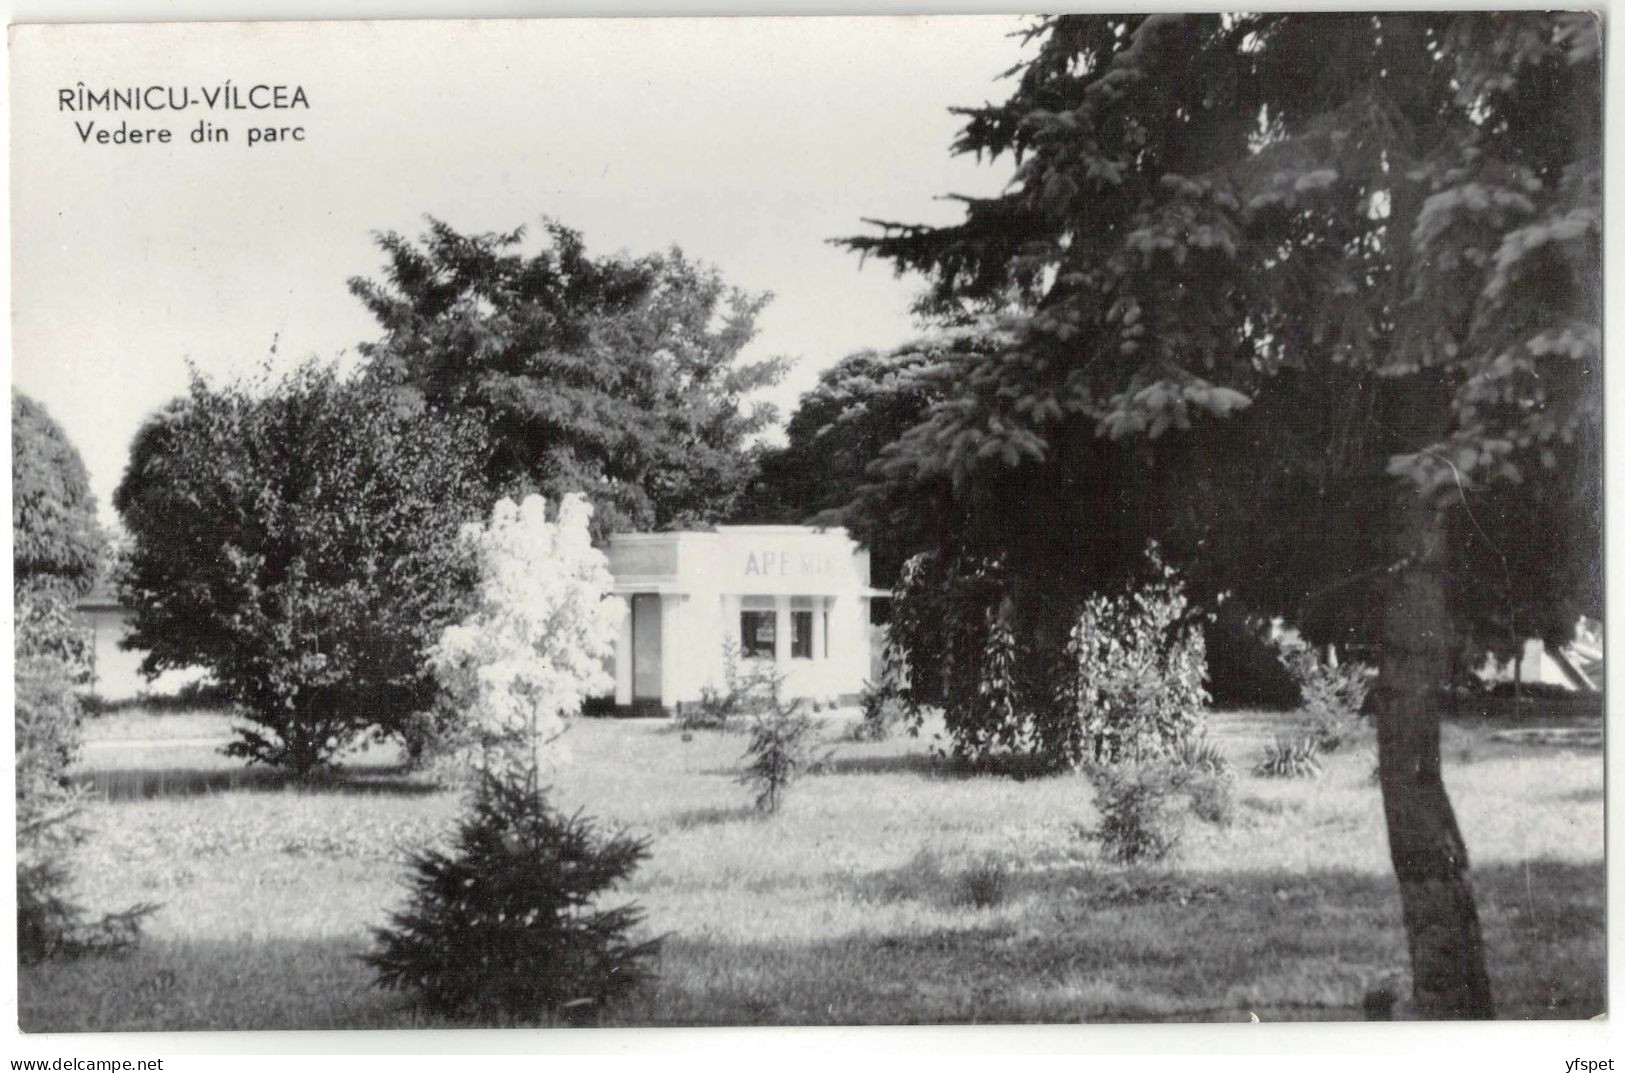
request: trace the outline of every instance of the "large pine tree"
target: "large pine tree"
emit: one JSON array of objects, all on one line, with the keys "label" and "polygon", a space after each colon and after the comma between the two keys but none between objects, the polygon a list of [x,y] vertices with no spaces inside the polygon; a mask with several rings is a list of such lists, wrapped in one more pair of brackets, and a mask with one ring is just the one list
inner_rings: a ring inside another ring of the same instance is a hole
[{"label": "large pine tree", "polygon": [[[1379,761],[1392,860],[1400,883],[1418,1012],[1433,1017],[1490,1017],[1493,1009],[1463,843],[1440,777],[1437,688],[1462,639],[1482,649],[1571,628],[1575,610],[1599,606],[1601,40],[1594,16],[1527,13],[1073,16],[1035,23],[1036,47],[1007,102],[969,110],[956,150],[1021,161],[1003,196],[967,200],[963,222],[946,228],[892,224],[847,244],[930,278],[926,307],[940,314],[997,316],[1014,339],[963,375],[955,396],[889,450],[882,480],[864,493],[871,511],[931,512],[945,553],[970,541],[998,547],[1027,571],[1087,587],[1125,569],[1146,535],[1160,535],[1209,588],[1297,618],[1318,635],[1379,646]],[[1552,536],[1528,541],[1537,516]]]}]

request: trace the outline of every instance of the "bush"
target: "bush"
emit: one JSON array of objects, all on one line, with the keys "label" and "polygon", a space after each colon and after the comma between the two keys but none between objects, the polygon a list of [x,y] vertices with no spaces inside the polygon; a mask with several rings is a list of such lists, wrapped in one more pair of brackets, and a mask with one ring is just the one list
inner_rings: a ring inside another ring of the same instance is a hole
[{"label": "bush", "polygon": [[759,661],[748,661],[745,669],[741,670],[738,645],[730,641],[723,644],[724,684],[722,688],[702,687],[699,702],[680,706],[676,716],[676,725],[683,731],[727,729],[746,716],[759,714],[767,708],[782,685],[783,676],[770,664]]},{"label": "bush", "polygon": [[1266,745],[1264,755],[1254,769],[1255,775],[1278,778],[1308,778],[1318,776],[1322,770],[1320,759],[1321,750],[1318,739],[1311,733],[1297,736],[1278,735],[1273,743]]},{"label": "bush", "polygon": [[848,734],[852,740],[860,742],[884,741],[898,728],[908,721],[908,711],[896,678],[890,674],[884,674],[878,682],[865,681],[859,701],[860,719],[852,724]]},{"label": "bush", "polygon": [[565,730],[565,719],[579,713],[585,699],[614,685],[604,665],[612,651],[625,605],[611,596],[612,579],[605,554],[592,546],[589,526],[593,508],[581,495],[565,495],[555,521],[549,521],[546,500],[532,494],[518,504],[505,498],[494,507],[488,524],[464,526],[462,540],[476,566],[479,582],[471,610],[458,623],[446,627],[429,653],[430,667],[442,690],[439,707],[452,713],[426,730],[443,769],[464,779],[476,771],[520,777],[539,765],[545,769],[562,749],[553,743]]},{"label": "bush", "polygon": [[1234,780],[1228,773],[1196,769],[1191,771],[1183,789],[1189,799],[1191,810],[1198,818],[1208,823],[1226,827],[1233,823],[1235,812]]},{"label": "bush", "polygon": [[1270,623],[1261,617],[1250,615],[1232,598],[1221,603],[1204,629],[1212,706],[1222,709],[1263,709],[1289,711],[1298,709],[1302,703],[1301,688],[1289,668],[1283,665],[1277,645],[1270,637]]},{"label": "bush", "polygon": [[990,855],[978,860],[958,875],[954,888],[954,899],[957,903],[979,909],[991,908],[1003,903],[1008,897],[1011,876],[1009,867],[1001,860]]},{"label": "bush", "polygon": [[1095,804],[1101,815],[1101,824],[1089,834],[1101,843],[1103,854],[1109,859],[1127,864],[1161,861],[1172,852],[1180,838],[1179,822],[1169,808],[1182,780],[1181,769],[1165,761],[1112,765],[1095,765],[1089,770],[1095,789]]},{"label": "bush", "polygon": [[[26,965],[52,958],[122,950],[138,941],[142,922],[157,907],[143,903],[90,922],[69,896],[73,853],[86,837],[79,820],[81,793],[67,774],[80,749],[81,703],[75,691],[83,676],[83,666],[62,657],[59,630],[67,615],[66,601],[36,593],[18,605],[14,710],[17,831],[18,957]],[[43,625],[44,636],[35,635]]]},{"label": "bush", "polygon": [[1150,545],[1141,581],[1114,593],[1098,593],[1072,603],[1054,596],[1052,584],[1041,591],[1022,585],[1000,559],[963,556],[949,564],[921,555],[905,564],[893,602],[886,663],[913,669],[901,695],[916,727],[925,703],[938,696],[956,757],[979,764],[998,752],[1024,754],[1052,768],[1077,767],[1088,761],[1142,760],[1171,754],[1198,729],[1207,700],[1205,650],[1199,615],[1189,605],[1181,580]]},{"label": "bush", "polygon": [[1098,761],[1175,754],[1197,731],[1207,702],[1205,642],[1202,631],[1192,622],[1183,586],[1173,570],[1162,563],[1153,545],[1148,554],[1155,571],[1153,579],[1114,597],[1096,596],[1089,598],[1071,637],[1071,650],[1077,665],[1077,709],[1085,746]]},{"label": "bush", "polygon": [[1095,789],[1095,802],[1103,821],[1087,834],[1101,843],[1104,856],[1123,863],[1153,862],[1163,860],[1176,848],[1183,832],[1182,811],[1187,811],[1206,822],[1228,827],[1235,815],[1234,781],[1222,758],[1208,746],[1191,752],[1195,762],[1182,756],[1116,764],[1097,763],[1086,768]]},{"label": "bush", "polygon": [[1303,700],[1302,708],[1320,752],[1333,753],[1360,735],[1368,725],[1362,711],[1374,672],[1362,663],[1333,664],[1322,658],[1309,646],[1298,645],[1283,651],[1281,659],[1299,684]]},{"label": "bush", "polygon": [[755,791],[755,808],[771,815],[778,810],[788,787],[802,775],[817,767],[822,760],[814,754],[816,726],[799,699],[785,703],[775,697],[767,710],[755,715],[744,757],[745,767],[738,781]]},{"label": "bush", "polygon": [[45,589],[37,589],[16,593],[14,601],[15,626],[14,653],[18,662],[33,658],[53,660],[77,687],[87,684],[91,681],[91,665],[94,657],[91,631],[76,622],[73,606],[68,598]]},{"label": "bush", "polygon": [[406,909],[392,915],[390,927],[373,929],[377,950],[361,956],[377,973],[378,987],[412,992],[434,1012],[485,1019],[542,1017],[557,1014],[584,1021],[648,980],[661,940],[635,940],[632,935],[644,918],[635,904],[600,909],[596,903],[604,893],[624,882],[647,855],[647,842],[622,835],[600,836],[591,820],[554,811],[531,779],[507,782],[485,775],[471,813],[460,825],[452,851],[427,850],[410,859],[412,895]]},{"label": "bush", "polygon": [[20,959],[25,965],[42,961],[62,950],[79,921],[80,911],[69,899],[71,853],[85,837],[77,822],[80,794],[70,785],[65,773],[79,747],[79,713],[71,670],[66,664],[42,656],[19,661],[16,674],[15,713],[15,761],[17,826],[18,942]]},{"label": "bush", "polygon": [[483,443],[472,423],[433,413],[405,414],[386,388],[340,379],[334,369],[309,363],[278,381],[249,381],[216,388],[194,375],[189,395],[172,403],[139,430],[114,501],[132,538],[121,590],[134,612],[128,647],[146,650],[143,672],[204,666],[254,725],[227,747],[230,754],[307,774],[371,731],[392,735],[431,704],[437,689],[426,654],[445,625],[461,617],[472,591],[472,567],[457,537],[462,524],[484,512]]}]

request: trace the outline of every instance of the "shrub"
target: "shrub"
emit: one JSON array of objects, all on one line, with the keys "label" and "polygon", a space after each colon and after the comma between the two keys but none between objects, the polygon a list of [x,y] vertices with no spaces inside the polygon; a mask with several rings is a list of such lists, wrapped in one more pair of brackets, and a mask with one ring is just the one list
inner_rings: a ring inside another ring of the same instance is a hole
[{"label": "shrub", "polygon": [[1181,807],[1208,823],[1227,826],[1235,819],[1234,781],[1222,759],[1210,747],[1195,754],[1207,761],[1188,762],[1183,756],[1117,764],[1094,763],[1087,770],[1094,785],[1096,806],[1102,815],[1101,825],[1086,833],[1101,842],[1105,856],[1123,863],[1152,862],[1164,859],[1176,848],[1182,833]]},{"label": "shrub", "polygon": [[1181,581],[1151,544],[1146,553],[1144,577],[1135,585],[1070,602],[1021,582],[999,557],[962,556],[946,564],[931,556],[917,556],[905,565],[894,596],[886,658],[889,667],[909,666],[911,674],[900,694],[916,727],[925,704],[938,697],[956,757],[981,764],[997,752],[1024,754],[1051,768],[1076,767],[1088,761],[1140,760],[1173,753],[1199,726],[1207,700],[1205,650],[1199,615],[1190,606]]},{"label": "shrub", "polygon": [[702,687],[699,702],[681,706],[676,716],[676,724],[681,731],[728,729],[744,716],[759,714],[765,710],[782,685],[783,677],[772,664],[759,661],[746,661],[746,667],[741,670],[738,645],[730,641],[723,644],[724,684],[722,688]]},{"label": "shrub", "polygon": [[1298,681],[1281,660],[1279,647],[1271,637],[1271,624],[1268,619],[1250,613],[1233,597],[1221,602],[1204,628],[1205,642],[1212,706],[1222,709],[1262,709],[1293,711],[1302,705],[1302,696]]},{"label": "shrub", "polygon": [[1100,842],[1105,857],[1126,864],[1160,861],[1169,855],[1178,843],[1180,835],[1178,820],[1171,812],[1172,799],[1180,787],[1182,772],[1177,766],[1163,761],[1114,765],[1094,765],[1089,770],[1095,789],[1095,804],[1101,815],[1101,824],[1089,834]]},{"label": "shrub", "polygon": [[391,915],[390,927],[373,929],[377,949],[361,958],[375,970],[380,988],[414,992],[432,1011],[481,1018],[535,1018],[557,1013],[582,1021],[648,980],[661,940],[633,938],[644,916],[634,903],[604,909],[597,904],[603,894],[626,880],[647,855],[647,842],[620,834],[603,837],[589,819],[561,814],[549,806],[533,779],[503,781],[485,774],[469,816],[460,824],[452,851],[426,850],[410,859],[412,893],[407,908]]},{"label": "shrub", "polygon": [[1172,568],[1162,563],[1153,544],[1147,554],[1154,571],[1152,579],[1116,596],[1093,595],[1087,602],[1069,641],[1077,669],[1076,708],[1084,746],[1095,759],[1112,761],[1174,754],[1197,732],[1207,701],[1205,639],[1193,621],[1183,585]]},{"label": "shrub", "polygon": [[865,681],[859,700],[860,718],[850,726],[849,735],[853,741],[883,741],[890,737],[896,728],[907,723],[908,713],[896,677],[888,672],[877,682]]},{"label": "shrub", "polygon": [[438,689],[426,655],[444,626],[461,617],[472,590],[472,567],[457,538],[460,526],[484,510],[483,442],[472,423],[431,412],[406,414],[386,387],[341,379],[334,369],[310,363],[275,381],[249,380],[217,388],[194,375],[189,395],[172,403],[139,430],[114,501],[132,538],[121,591],[134,613],[127,646],[145,650],[144,673],[191,666],[206,667],[251,723],[227,749],[233,755],[307,774],[372,731],[393,735],[406,720],[429,707]]},{"label": "shrub", "polygon": [[80,793],[70,785],[65,773],[79,746],[79,714],[71,668],[60,661],[38,656],[19,661],[16,673],[15,714],[15,762],[17,825],[18,941],[20,961],[30,965],[61,951],[78,922],[81,910],[68,899],[71,854],[85,836],[77,822]]},{"label": "shrub", "polygon": [[755,806],[760,811],[771,814],[777,811],[789,786],[797,779],[819,765],[822,759],[814,753],[816,725],[799,699],[785,703],[775,696],[767,710],[754,716],[744,757],[745,766],[738,781],[755,791]]},{"label": "shrub", "polygon": [[1360,735],[1368,725],[1362,711],[1374,672],[1362,663],[1334,664],[1322,658],[1310,647],[1298,644],[1283,651],[1281,659],[1298,682],[1303,699],[1302,709],[1308,720],[1311,733],[1322,753],[1333,753]]},{"label": "shrub", "polygon": [[1228,773],[1193,769],[1183,787],[1190,803],[1191,811],[1204,822],[1227,827],[1234,821],[1235,809],[1234,780]]},{"label": "shrub", "polygon": [[1318,740],[1312,733],[1297,736],[1277,735],[1273,743],[1266,745],[1264,755],[1254,769],[1255,774],[1266,777],[1285,778],[1299,778],[1316,777],[1321,773],[1320,748]]},{"label": "shrub", "polygon": [[992,908],[1003,903],[1008,897],[1011,876],[1009,867],[1001,860],[991,855],[978,860],[958,875],[955,882],[954,893],[956,903],[980,909]]},{"label": "shrub", "polygon": [[93,659],[92,632],[75,621],[73,606],[65,596],[39,588],[17,593],[14,600],[15,625],[14,652],[18,663],[31,658],[43,658],[55,661],[75,686],[87,684],[91,678],[91,664]]},{"label": "shrub", "polygon": [[143,920],[157,907],[143,903],[90,922],[69,896],[73,853],[87,836],[78,821],[82,792],[70,782],[68,771],[80,748],[81,703],[75,691],[83,676],[83,667],[61,656],[59,628],[66,619],[66,601],[37,592],[19,602],[17,617],[17,658],[14,696],[17,859],[17,914],[19,959],[27,965],[50,958],[122,950],[138,941]]},{"label": "shrub", "polygon": [[589,528],[592,505],[574,493],[562,500],[556,521],[548,521],[546,500],[532,494],[519,504],[505,498],[494,507],[488,524],[465,526],[462,537],[476,564],[479,582],[472,608],[459,623],[446,627],[429,654],[430,667],[442,688],[441,706],[453,714],[430,730],[439,732],[431,747],[448,771],[522,774],[537,766],[546,768],[559,749],[554,743],[586,698],[614,686],[603,665],[612,651],[624,607],[610,595],[612,580],[605,555],[592,546]]}]

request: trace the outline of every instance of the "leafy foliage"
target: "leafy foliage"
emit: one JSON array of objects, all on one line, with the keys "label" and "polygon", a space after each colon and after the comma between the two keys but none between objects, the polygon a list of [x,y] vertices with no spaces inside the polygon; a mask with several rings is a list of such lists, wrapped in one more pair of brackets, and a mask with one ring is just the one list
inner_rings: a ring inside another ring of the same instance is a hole
[{"label": "leafy foliage", "polygon": [[341,380],[331,368],[309,363],[275,382],[265,377],[216,387],[194,375],[189,396],[176,400],[142,427],[114,501],[133,540],[122,595],[134,612],[128,647],[146,650],[142,671],[204,666],[255,724],[227,748],[234,755],[307,773],[368,732],[397,733],[428,708],[437,688],[425,656],[444,626],[461,616],[473,581],[469,559],[456,538],[461,524],[484,511],[479,431],[463,421],[429,413],[402,415],[387,398],[365,383]]},{"label": "leafy foliage", "polygon": [[14,591],[43,589],[74,596],[88,592],[95,580],[106,539],[96,519],[96,505],[80,455],[42,405],[13,389],[12,396],[13,570]]},{"label": "leafy foliage", "polygon": [[1152,578],[1115,597],[1096,595],[1088,600],[1071,638],[1071,651],[1077,663],[1077,709],[1084,738],[1096,758],[1119,759],[1128,756],[1175,753],[1197,730],[1207,702],[1205,640],[1200,628],[1193,628],[1184,588],[1175,573],[1151,549]]},{"label": "leafy foliage", "polygon": [[1280,660],[1278,647],[1271,637],[1271,623],[1261,616],[1250,614],[1233,599],[1222,601],[1214,610],[1205,630],[1210,692],[1213,706],[1220,709],[1261,709],[1291,711],[1301,706],[1302,698],[1297,682]]},{"label": "leafy foliage", "polygon": [[402,406],[478,415],[491,435],[486,475],[493,488],[516,495],[533,490],[555,501],[570,492],[584,492],[595,507],[595,533],[690,527],[727,518],[754,472],[747,443],[773,420],[771,408],[744,403],[749,393],[780,379],[783,361],[740,362],[768,296],[726,286],[717,270],[691,261],[678,249],[636,259],[590,257],[580,234],[556,222],[546,225],[547,244],[537,252],[523,254],[524,231],[466,235],[433,218],[417,242],[391,232],[378,237],[386,262],[383,280],[352,279],[351,290],[375,316],[385,335],[362,347],[371,377],[395,390]]},{"label": "leafy foliage", "polygon": [[581,495],[567,495],[550,522],[545,499],[529,495],[520,505],[505,499],[495,505],[488,524],[464,526],[462,538],[475,560],[479,581],[472,607],[461,621],[446,628],[429,653],[429,666],[442,689],[439,703],[451,713],[440,741],[429,748],[463,771],[482,771],[497,776],[548,764],[567,717],[579,713],[585,698],[614,688],[604,663],[611,656],[625,605],[610,595],[612,580],[605,555],[592,545],[588,529],[593,508]]},{"label": "leafy foliage", "polygon": [[728,640],[723,647],[724,676],[721,689],[708,685],[702,687],[699,700],[693,704],[681,705],[676,717],[676,724],[682,731],[730,729],[744,716],[761,714],[771,706],[777,692],[782,685],[782,677],[771,664],[756,660],[741,661],[739,645]]},{"label": "leafy foliage", "polygon": [[50,586],[35,586],[31,589],[17,593],[14,600],[14,654],[19,665],[30,659],[51,660],[76,687],[87,684],[91,677],[91,663],[94,657],[92,632],[76,619],[72,605],[66,597]]},{"label": "leafy foliage", "polygon": [[79,819],[83,792],[70,781],[68,770],[77,757],[81,740],[82,703],[75,690],[87,673],[55,636],[69,613],[65,598],[43,587],[19,598],[14,712],[17,845],[17,915],[19,959],[26,965],[61,956],[72,957],[122,950],[138,942],[143,921],[157,907],[144,903],[89,921],[71,896],[73,854],[87,836]]},{"label": "leafy foliage", "polygon": [[1100,842],[1107,858],[1128,864],[1161,861],[1176,850],[1184,829],[1184,814],[1188,812],[1204,822],[1222,826],[1232,824],[1235,813],[1234,780],[1217,751],[1197,749],[1179,755],[1130,760],[1119,764],[1091,764],[1085,769],[1094,786],[1096,806],[1101,815],[1101,824],[1087,834]]},{"label": "leafy foliage", "polygon": [[14,738],[18,956],[23,963],[123,949],[138,941],[141,924],[154,908],[144,903],[91,922],[71,899],[72,857],[87,835],[79,820],[82,794],[68,776],[80,750],[83,703],[76,690],[89,681],[92,647],[89,632],[75,621],[72,601],[93,585],[105,547],[82,459],[41,405],[14,390],[12,399],[14,584]]},{"label": "leafy foliage", "polygon": [[584,1008],[595,1013],[647,981],[661,940],[636,940],[643,913],[633,904],[601,908],[601,896],[626,880],[647,855],[647,843],[624,835],[602,836],[590,820],[556,812],[531,780],[504,780],[485,774],[470,815],[461,823],[451,851],[425,850],[411,858],[411,898],[406,908],[391,915],[390,927],[374,929],[376,949],[362,958],[376,970],[379,987],[413,992],[433,1011],[485,1020],[540,1017],[562,1013],[580,1019]]},{"label": "leafy foliage", "polygon": [[882,741],[890,737],[895,730],[908,722],[909,712],[904,695],[904,687],[895,673],[883,673],[879,682],[865,681],[859,700],[860,717],[851,727],[849,734],[854,741]]},{"label": "leafy foliage", "polygon": [[1057,593],[1029,588],[999,560],[953,559],[946,570],[935,556],[919,556],[906,565],[894,598],[887,659],[896,674],[906,665],[911,676],[902,696],[917,720],[924,705],[940,702],[956,756],[979,761],[997,752],[1025,754],[1054,767],[1075,767],[1090,759],[1112,762],[1174,752],[1198,729],[1206,700],[1203,637],[1178,577],[1158,558],[1154,547],[1144,560],[1146,575],[1116,594],[1092,594],[1075,603],[1071,621],[1061,617],[1070,604]]},{"label": "leafy foliage", "polygon": [[822,370],[814,387],[802,396],[786,427],[786,446],[763,450],[759,473],[739,516],[758,521],[849,526],[870,550],[873,583],[891,587],[904,560],[921,549],[918,533],[878,523],[852,506],[886,448],[923,418],[930,407],[945,397],[957,371],[981,337],[972,331],[938,333],[888,351],[861,350]]},{"label": "leafy foliage", "polygon": [[57,954],[77,925],[81,911],[69,899],[69,856],[85,837],[77,821],[80,793],[70,786],[65,771],[78,751],[80,718],[71,669],[61,661],[41,655],[20,660],[17,668],[15,714],[16,747],[17,867],[19,958],[28,965]]},{"label": "leafy foliage", "polygon": [[1233,822],[1236,808],[1234,779],[1228,771],[1194,768],[1187,768],[1184,790],[1189,800],[1192,813],[1205,822],[1219,826],[1228,826]]},{"label": "leafy foliage", "polygon": [[1091,768],[1090,774],[1095,786],[1095,802],[1101,816],[1100,825],[1090,834],[1101,843],[1103,853],[1110,859],[1127,864],[1162,861],[1176,848],[1181,834],[1178,820],[1172,811],[1173,799],[1178,790],[1180,770],[1165,760],[1112,766],[1101,765]]}]

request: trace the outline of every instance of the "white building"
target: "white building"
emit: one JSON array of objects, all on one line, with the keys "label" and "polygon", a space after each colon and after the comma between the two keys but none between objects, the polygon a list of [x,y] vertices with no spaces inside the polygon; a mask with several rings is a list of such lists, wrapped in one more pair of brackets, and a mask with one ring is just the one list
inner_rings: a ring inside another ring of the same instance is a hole
[{"label": "white building", "polygon": [[870,586],[869,557],[843,530],[795,526],[723,526],[712,532],[675,532],[614,535],[607,550],[616,593],[627,605],[614,657],[617,707],[664,709],[699,700],[703,689],[725,687],[725,652],[731,645],[740,660],[771,660],[783,675],[786,698],[805,698],[817,706],[854,703],[870,670],[869,609],[872,598],[887,594]]}]

